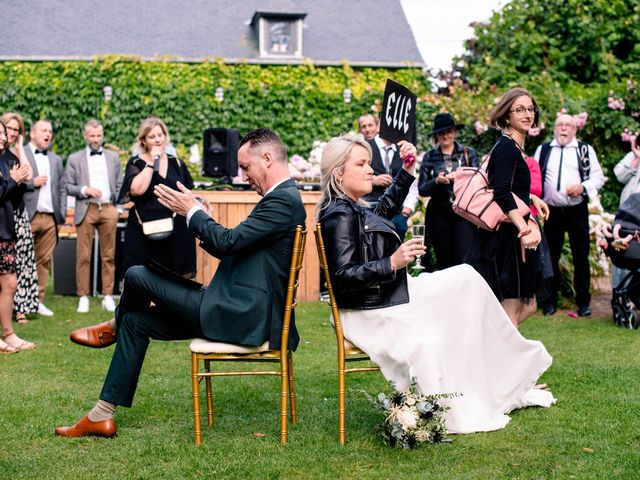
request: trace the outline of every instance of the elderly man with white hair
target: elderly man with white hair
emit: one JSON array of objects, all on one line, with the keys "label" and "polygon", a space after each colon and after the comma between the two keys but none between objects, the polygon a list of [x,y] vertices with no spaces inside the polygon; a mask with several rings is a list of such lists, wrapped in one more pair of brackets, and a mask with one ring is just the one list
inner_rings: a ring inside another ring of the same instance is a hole
[{"label": "elderly man with white hair", "polygon": [[578,315],[583,316],[590,316],[590,270],[588,258],[590,244],[588,214],[588,198],[596,194],[606,181],[594,150],[591,146],[576,139],[577,126],[573,115],[563,114],[557,117],[554,129],[554,139],[539,146],[535,153],[535,159],[539,162],[543,179],[543,199],[550,207],[550,215],[545,225],[544,231],[549,245],[554,271],[554,276],[546,294],[546,298],[541,298],[544,315],[552,315],[556,312],[560,277],[558,266],[566,233],[568,234],[574,265],[574,285]]}]

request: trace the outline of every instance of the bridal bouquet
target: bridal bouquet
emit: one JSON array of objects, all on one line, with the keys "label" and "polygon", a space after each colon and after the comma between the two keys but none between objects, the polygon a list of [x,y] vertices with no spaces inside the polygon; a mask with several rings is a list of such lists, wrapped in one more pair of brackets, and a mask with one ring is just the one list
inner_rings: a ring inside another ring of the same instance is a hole
[{"label": "bridal bouquet", "polygon": [[444,419],[444,413],[450,408],[439,404],[440,399],[455,397],[459,394],[448,394],[422,395],[414,379],[411,384],[404,392],[396,391],[394,383],[389,382],[394,391],[389,397],[381,392],[376,399],[368,396],[371,402],[385,413],[384,422],[378,426],[382,434],[385,443],[398,448],[411,449],[416,448],[423,443],[438,443],[452,441],[447,437]]}]

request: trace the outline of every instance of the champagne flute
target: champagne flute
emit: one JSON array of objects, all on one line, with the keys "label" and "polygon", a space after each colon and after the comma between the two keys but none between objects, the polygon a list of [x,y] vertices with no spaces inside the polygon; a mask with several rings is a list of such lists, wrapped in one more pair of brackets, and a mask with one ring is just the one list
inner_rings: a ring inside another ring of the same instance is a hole
[{"label": "champagne flute", "polygon": [[[422,240],[420,241],[424,242],[425,230],[425,225],[412,225],[411,230],[412,228],[412,238]],[[421,264],[421,256],[416,256],[416,262],[412,269],[415,270],[424,270],[424,268]]]},{"label": "champagne flute", "polygon": [[444,158],[444,167],[448,175],[449,174],[451,173],[453,168],[453,164],[451,155],[445,155]]}]

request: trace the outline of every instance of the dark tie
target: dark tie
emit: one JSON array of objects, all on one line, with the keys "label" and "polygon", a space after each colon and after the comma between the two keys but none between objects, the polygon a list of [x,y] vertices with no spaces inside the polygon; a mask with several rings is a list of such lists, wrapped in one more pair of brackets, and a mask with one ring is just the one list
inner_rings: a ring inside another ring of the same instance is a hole
[{"label": "dark tie", "polygon": [[563,164],[563,154],[564,146],[560,146],[561,151],[558,171],[557,190],[560,193],[561,185],[562,168]]},{"label": "dark tie", "polygon": [[42,154],[46,156],[47,154],[47,149],[40,150],[36,149],[35,152],[35,154]]},{"label": "dark tie", "polygon": [[90,156],[97,155],[101,155],[102,153],[102,151],[100,150],[96,150],[90,149]]},{"label": "dark tie", "polygon": [[387,146],[383,147],[385,151],[385,156],[383,161],[385,169],[387,173],[390,173],[391,159],[391,155],[392,147],[390,146]]}]

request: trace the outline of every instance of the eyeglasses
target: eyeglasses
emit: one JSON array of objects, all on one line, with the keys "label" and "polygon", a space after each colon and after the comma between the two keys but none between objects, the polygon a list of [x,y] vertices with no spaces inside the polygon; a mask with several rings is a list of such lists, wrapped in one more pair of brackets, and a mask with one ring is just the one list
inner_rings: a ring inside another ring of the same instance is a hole
[{"label": "eyeglasses", "polygon": [[508,111],[514,113],[519,116],[524,116],[526,112],[528,112],[533,115],[534,115],[538,112],[538,108],[535,106],[526,107],[522,106],[519,106],[514,109]]},{"label": "eyeglasses", "polygon": [[569,123],[556,123],[555,126],[558,127],[562,128],[564,127],[571,128],[575,128],[575,124]]}]

